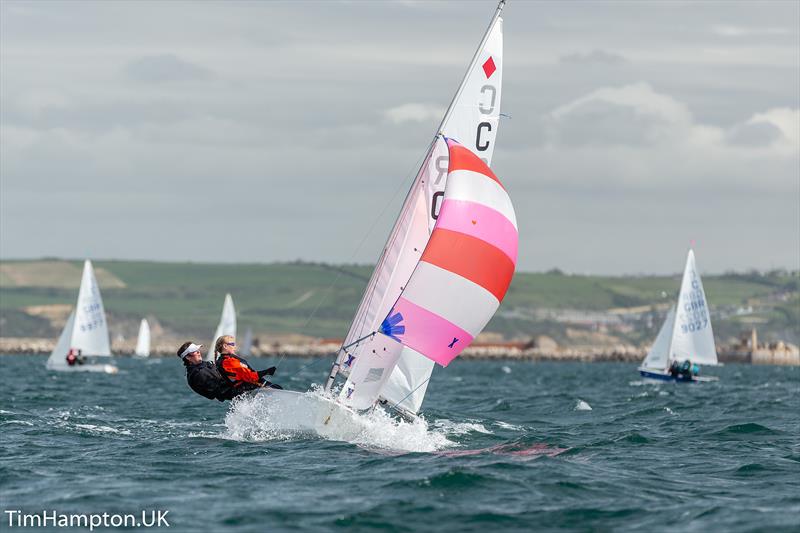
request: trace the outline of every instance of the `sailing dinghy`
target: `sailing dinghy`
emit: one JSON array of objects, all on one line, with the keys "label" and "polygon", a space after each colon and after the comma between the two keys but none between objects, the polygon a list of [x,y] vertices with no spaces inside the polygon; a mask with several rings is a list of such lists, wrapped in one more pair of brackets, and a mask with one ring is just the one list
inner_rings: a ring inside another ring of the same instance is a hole
[{"label": "sailing dinghy", "polygon": [[146,319],[141,319],[140,326],[137,338],[137,342],[134,354],[140,357],[149,357],[150,351],[151,338],[149,324]]},{"label": "sailing dinghy", "polygon": [[[486,325],[501,303],[514,273],[517,256],[518,236],[515,212],[504,186],[490,168],[499,121],[502,72],[502,11],[505,1],[501,1],[458,89],[433,138],[367,286],[348,333],[336,357],[325,386],[331,406],[321,417],[316,413],[308,423],[318,428],[380,404],[411,420],[420,410],[435,363],[446,366],[462,352]],[[300,393],[268,389],[264,393],[284,398],[287,410],[304,402]]]},{"label": "sailing dinghy", "polygon": [[47,369],[56,371],[117,373],[119,368],[110,364],[81,364],[77,362],[70,365],[67,360],[69,354],[84,357],[111,357],[108,328],[102,300],[91,262],[86,259],[84,266],[76,307],[69,317],[52,353],[46,363]]},{"label": "sailing dinghy", "polygon": [[219,337],[225,335],[236,337],[237,325],[236,313],[231,295],[228,293],[225,297],[220,320],[213,336],[209,350],[205,358],[206,361],[214,361],[215,357],[214,350],[214,344]]},{"label": "sailing dinghy", "polygon": [[716,381],[717,377],[702,377],[693,372],[673,375],[669,370],[673,363],[681,364],[687,361],[694,365],[717,365],[718,361],[707,302],[699,273],[696,266],[693,250],[689,249],[677,304],[671,308],[651,348],[639,369],[640,375],[649,379],[665,381],[695,382]]}]

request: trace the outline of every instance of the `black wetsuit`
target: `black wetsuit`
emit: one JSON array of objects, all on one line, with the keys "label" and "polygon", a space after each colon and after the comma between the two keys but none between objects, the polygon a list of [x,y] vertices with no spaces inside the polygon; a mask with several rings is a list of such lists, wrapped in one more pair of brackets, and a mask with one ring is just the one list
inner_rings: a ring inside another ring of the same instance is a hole
[{"label": "black wetsuit", "polygon": [[256,386],[235,388],[228,379],[222,376],[213,362],[205,361],[196,365],[190,365],[186,367],[187,382],[193,391],[209,399],[216,399],[220,401],[230,400],[239,395],[250,390],[257,388]]}]

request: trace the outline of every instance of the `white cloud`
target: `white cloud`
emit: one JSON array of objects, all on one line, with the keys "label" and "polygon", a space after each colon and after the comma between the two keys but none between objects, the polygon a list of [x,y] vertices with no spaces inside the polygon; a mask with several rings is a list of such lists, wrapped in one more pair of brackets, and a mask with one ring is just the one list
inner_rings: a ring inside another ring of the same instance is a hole
[{"label": "white cloud", "polygon": [[388,121],[395,124],[399,124],[407,122],[418,122],[435,121],[440,119],[445,111],[444,107],[435,104],[417,103],[407,103],[384,111],[384,118]]},{"label": "white cloud", "polygon": [[[598,89],[567,104],[558,107],[549,114],[551,142],[569,144],[615,145],[626,139],[630,145],[644,144],[663,147],[678,146],[699,150],[711,148],[720,149],[732,148],[731,144],[735,144],[735,150],[741,150],[743,144],[763,148],[766,144],[777,155],[796,155],[800,150],[800,109],[776,108],[755,114],[749,119],[727,128],[702,123],[695,119],[688,105],[667,94],[657,92],[647,83],[641,82],[620,87],[607,87]],[[575,143],[568,135],[578,132],[583,134],[582,142]],[[639,142],[619,133],[621,131],[632,131]],[[587,130],[595,135],[589,140],[585,139]],[[598,130],[595,126],[599,121],[606,131]],[[750,132],[743,137],[742,133],[749,128]],[[734,138],[739,142],[727,143]],[[753,142],[741,142],[748,138]],[[753,127],[769,126],[759,129]]]},{"label": "white cloud", "polygon": [[716,25],[711,28],[713,34],[725,37],[769,36],[770,35],[786,35],[791,33],[788,29],[779,27],[749,27],[729,25]]},{"label": "white cloud", "polygon": [[712,192],[734,189],[784,194],[796,189],[800,155],[799,128],[800,110],[785,108],[770,109],[725,127],[705,123],[694,116],[688,105],[669,95],[655,90],[648,83],[636,83],[624,86],[599,88],[556,108],[544,118],[548,142],[531,156],[539,165],[552,171],[542,177],[549,187],[591,190],[600,187],[632,191],[671,192],[683,190]]},{"label": "white cloud", "polygon": [[553,118],[560,119],[574,113],[591,102],[603,102],[633,109],[639,114],[658,118],[673,124],[690,124],[692,120],[691,114],[686,105],[679,102],[667,95],[658,93],[648,84],[644,82],[634,84],[621,87],[610,87],[598,89],[568,104],[559,107],[552,112]]},{"label": "white cloud", "polygon": [[759,113],[753,116],[748,122],[753,124],[766,123],[775,126],[783,135],[783,144],[788,151],[796,151],[800,149],[800,109],[780,108],[774,108],[763,113]]},{"label": "white cloud", "polygon": [[621,65],[628,62],[622,55],[602,50],[595,49],[587,53],[574,53],[561,56],[559,60],[562,63],[571,63],[583,66],[596,64],[609,65]]}]

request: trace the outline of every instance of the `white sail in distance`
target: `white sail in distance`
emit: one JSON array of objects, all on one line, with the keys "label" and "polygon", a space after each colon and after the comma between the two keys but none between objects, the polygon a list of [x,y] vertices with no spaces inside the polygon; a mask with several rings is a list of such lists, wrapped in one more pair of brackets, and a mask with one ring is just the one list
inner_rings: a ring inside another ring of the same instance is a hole
[{"label": "white sail in distance", "polygon": [[53,350],[46,363],[46,367],[51,370],[57,370],[66,369],[68,365],[66,357],[71,347],[70,344],[75,321],[75,313],[73,310],[69,316]]},{"label": "white sail in distance", "polygon": [[76,307],[74,324],[70,343],[70,347],[81,351],[84,356],[111,356],[109,334],[102,299],[91,262],[87,259],[84,264],[83,274]]},{"label": "white sail in distance", "polygon": [[245,332],[244,337],[239,344],[238,349],[239,347],[238,354],[244,357],[252,355],[251,354],[253,342],[253,335],[252,328],[248,327]]},{"label": "white sail in distance", "polygon": [[688,253],[676,309],[675,321],[671,338],[670,351],[670,360],[682,361],[687,359],[694,363],[702,365],[717,365],[718,361],[708,305],[700,276],[696,264],[694,253],[690,248]]},{"label": "white sail in distance", "polygon": [[657,370],[665,370],[669,365],[669,354],[671,339],[675,321],[675,306],[673,305],[669,310],[665,320],[660,329],[655,340],[642,364],[642,368]]},{"label": "white sail in distance", "polygon": [[237,327],[236,312],[231,295],[228,293],[225,297],[220,321],[216,329],[208,351],[206,357],[206,361],[213,361],[215,357],[214,348],[214,344],[219,337],[225,335],[236,336]]},{"label": "white sail in distance", "polygon": [[146,319],[141,319],[135,351],[135,355],[142,357],[149,357],[150,351],[151,338],[149,324]]}]

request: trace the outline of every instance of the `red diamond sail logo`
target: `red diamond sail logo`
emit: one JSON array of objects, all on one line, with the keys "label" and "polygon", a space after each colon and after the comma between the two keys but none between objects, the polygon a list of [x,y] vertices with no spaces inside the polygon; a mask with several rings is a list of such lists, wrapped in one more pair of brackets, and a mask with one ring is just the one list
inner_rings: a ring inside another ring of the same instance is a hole
[{"label": "red diamond sail logo", "polygon": [[496,67],[492,57],[490,56],[486,62],[482,66],[487,79],[491,77],[494,72],[496,71]]}]

